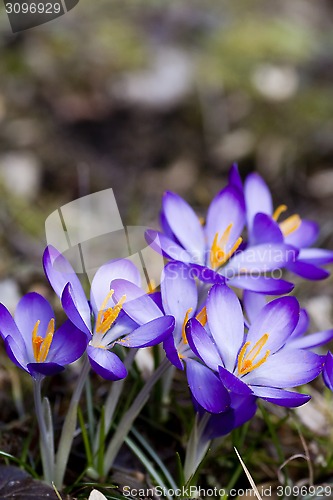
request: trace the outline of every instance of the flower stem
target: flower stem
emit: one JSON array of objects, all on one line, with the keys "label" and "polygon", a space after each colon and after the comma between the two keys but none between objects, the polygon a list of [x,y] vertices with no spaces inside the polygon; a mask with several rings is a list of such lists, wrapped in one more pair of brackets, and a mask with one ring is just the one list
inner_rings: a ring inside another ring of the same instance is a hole
[{"label": "flower stem", "polygon": [[44,478],[47,483],[51,485],[54,478],[54,443],[52,442],[53,434],[52,429],[50,433],[47,428],[44,415],[44,411],[42,399],[41,394],[41,386],[43,378],[39,376],[33,379],[34,397],[35,410],[40,432],[40,443],[41,453],[43,468]]},{"label": "flower stem", "polygon": [[184,467],[184,474],[186,485],[193,478],[199,467],[208,450],[212,440],[207,440],[203,441],[202,438],[207,425],[211,416],[207,411],[199,421],[198,415],[196,416],[187,447],[186,452]]},{"label": "flower stem", "polygon": [[167,370],[172,366],[166,357],[156,370],[146,382],[140,391],[130,407],[123,416],[118,425],[115,434],[108,447],[104,459],[104,474],[107,474],[111,468],[116,457],[124,441],[128,434],[135,419],[147,401],[151,390],[156,383]]},{"label": "flower stem", "polygon": [[75,389],[73,393],[63,426],[56,455],[55,470],[55,478],[54,483],[57,489],[61,489],[63,484],[64,477],[73,440],[77,422],[77,413],[78,405],[86,379],[90,370],[90,364],[86,355],[85,357],[83,366]]},{"label": "flower stem", "polygon": [[[120,397],[123,389],[124,384],[126,379],[120,379],[122,380],[114,381],[112,384],[105,403],[104,408],[104,429],[102,429],[101,421],[99,421],[97,429],[96,436],[94,444],[94,451],[97,456],[97,454],[100,441],[101,433],[106,437],[111,428],[112,424],[113,417]],[[131,366],[138,349],[136,348],[131,348],[124,361],[124,365],[128,371]]]}]

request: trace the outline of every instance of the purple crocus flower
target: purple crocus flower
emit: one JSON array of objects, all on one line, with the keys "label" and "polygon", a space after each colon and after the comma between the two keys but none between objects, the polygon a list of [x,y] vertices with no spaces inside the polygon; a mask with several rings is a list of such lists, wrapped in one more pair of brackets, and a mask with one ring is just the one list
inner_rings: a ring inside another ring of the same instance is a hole
[{"label": "purple crocus flower", "polygon": [[[322,357],[306,349],[290,348],[286,346],[299,321],[299,305],[295,297],[283,297],[266,304],[255,318],[246,334],[244,332],[244,318],[240,303],[234,292],[225,285],[218,284],[213,286],[208,295],[207,304],[207,321],[209,333],[194,319],[189,320],[186,330],[188,340],[192,349],[208,367],[217,372],[228,391],[247,396],[253,395],[282,406],[298,406],[308,401],[310,396],[284,390],[309,382],[321,372],[323,363]],[[210,387],[206,387],[205,391],[210,391]]]},{"label": "purple crocus flower", "polygon": [[[188,343],[185,331],[185,327],[189,318],[195,318],[200,326],[205,325],[207,320],[206,313],[206,308],[203,303],[198,307],[198,288],[189,268],[185,263],[172,261],[167,264],[162,274],[160,300],[158,301],[138,286],[125,280],[114,280],[111,285],[115,292],[114,296],[117,301],[121,296],[126,295],[127,299],[123,307],[130,318],[139,324],[145,323],[162,317],[166,314],[171,315],[175,321],[173,335],[165,339],[163,344],[168,360],[178,368],[183,370],[185,365],[189,386],[195,399],[206,411],[218,413],[224,411],[229,407],[230,401],[229,395],[216,373],[211,370],[195,359],[196,355],[192,351]],[[208,385],[211,391],[201,390]]]},{"label": "purple crocus flower", "polygon": [[48,375],[52,375],[63,370],[65,366],[79,359],[85,350],[87,343],[86,336],[68,320],[59,329],[55,330],[55,315],[48,301],[39,294],[33,292],[25,295],[19,302],[15,312],[14,319],[4,305],[0,303],[0,333],[5,342],[6,350],[11,360],[18,366],[26,371],[35,379]]},{"label": "purple crocus flower", "polygon": [[90,294],[90,304],[87,299],[81,284],[72,267],[65,257],[49,245],[44,252],[43,261],[45,273],[56,294],[60,297],[63,308],[71,321],[87,335],[88,340],[87,353],[92,368],[102,377],[111,380],[123,379],[128,373],[122,361],[111,349],[117,344],[127,347],[146,347],[158,344],[173,330],[174,324],[173,317],[165,316],[138,326],[138,323],[132,321],[124,312],[124,304],[127,300],[125,295],[121,296],[115,305],[112,297],[114,292],[110,287],[111,281],[116,278],[124,278],[138,285],[140,284],[140,275],[138,270],[132,262],[125,259],[113,260],[100,267],[92,280]]},{"label": "purple crocus flower", "polygon": [[[285,347],[288,348],[312,349],[324,345],[333,339],[333,329],[330,329],[310,334],[306,334],[309,328],[310,320],[308,313],[305,309],[300,309],[300,313],[298,322],[294,330],[291,334]],[[266,300],[263,295],[253,292],[245,291],[243,297],[244,308],[250,323],[251,324],[266,304]]]},{"label": "purple crocus flower", "polygon": [[[317,239],[319,234],[319,227],[315,222],[304,219],[302,220],[298,214],[292,215],[279,222],[281,216],[287,209],[287,205],[280,205],[274,211],[271,193],[268,187],[260,175],[256,173],[252,173],[246,178],[244,186],[244,193],[246,204],[247,225],[249,233],[249,238],[251,245],[260,245],[270,243],[275,245],[284,243],[293,246],[299,250],[297,258],[286,263],[286,267],[292,272],[306,279],[315,280],[323,279],[329,276],[329,272],[320,266],[333,262],[333,252],[328,250],[317,248],[310,248]],[[239,189],[239,181],[234,187]]]},{"label": "purple crocus flower", "polygon": [[261,243],[246,249],[241,236],[244,227],[246,216],[244,196],[237,185],[229,185],[214,198],[209,207],[205,225],[203,225],[191,207],[179,196],[172,192],[166,192],[163,197],[161,217],[163,232],[152,230],[146,231],[146,239],[153,248],[169,259],[183,262],[189,265],[202,281],[227,283],[238,288],[252,290],[268,294],[279,294],[288,293],[293,288],[292,284],[280,279],[276,279],[262,274],[284,267],[289,261],[295,259],[295,248],[281,241]]}]

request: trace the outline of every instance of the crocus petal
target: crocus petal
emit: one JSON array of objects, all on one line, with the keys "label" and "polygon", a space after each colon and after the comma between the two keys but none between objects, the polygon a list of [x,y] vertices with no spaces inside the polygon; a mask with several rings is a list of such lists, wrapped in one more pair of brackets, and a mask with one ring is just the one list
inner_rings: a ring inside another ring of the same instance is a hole
[{"label": "crocus petal", "polygon": [[243,189],[242,180],[240,176],[238,166],[237,164],[233,164],[229,171],[228,176],[228,180],[230,185],[231,185],[237,189],[241,192],[243,192]]},{"label": "crocus petal", "polygon": [[80,281],[77,275],[68,260],[56,249],[50,245],[45,248],[43,259],[43,265],[46,276],[55,292],[58,296],[60,298],[65,285],[70,282],[78,297],[83,297],[86,302],[85,295]]},{"label": "crocus petal", "polygon": [[326,356],[323,371],[323,379],[327,387],[332,391],[333,391],[333,356],[332,354],[329,350]]},{"label": "crocus petal", "polygon": [[234,407],[235,413],[235,420],[234,424],[235,428],[240,426],[251,419],[256,412],[257,407],[256,402],[257,398],[252,395],[248,396],[244,396],[237,394],[232,394],[231,399],[231,405],[233,409]]},{"label": "crocus petal", "polygon": [[162,312],[149,295],[145,293],[142,289],[133,283],[122,279],[117,279],[112,282],[112,288],[114,291],[113,299],[117,302],[125,295],[126,299],[122,307],[126,314],[136,322],[141,325],[147,322],[162,316]]},{"label": "crocus petal", "polygon": [[285,407],[296,407],[300,406],[304,404],[310,400],[310,396],[305,394],[295,393],[297,392],[286,391],[282,389],[268,387],[264,387],[252,386],[253,391],[255,395],[269,402]]},{"label": "crocus petal", "polygon": [[306,249],[301,249],[299,253],[298,260],[302,260],[315,265],[324,265],[333,262],[333,251],[328,250],[320,248],[304,248]]},{"label": "crocus petal", "polygon": [[245,396],[253,395],[253,392],[249,386],[244,382],[224,368],[220,366],[218,369],[220,379],[229,392]]},{"label": "crocus petal", "polygon": [[165,267],[162,275],[161,286],[162,299],[163,303],[163,308],[166,314],[169,314],[175,317],[177,329],[177,335],[181,333],[182,325],[187,312],[191,309],[189,316],[191,317],[195,312],[197,307],[198,297],[196,282],[192,277],[191,270],[188,266],[180,262],[170,262]]},{"label": "crocus petal", "polygon": [[191,273],[191,277],[196,278],[205,283],[220,283],[224,284],[226,281],[225,277],[209,268],[208,267],[190,263]]},{"label": "crocus petal", "polygon": [[283,244],[271,244],[269,243],[249,247],[245,250],[234,255],[230,260],[223,270],[223,275],[229,278],[233,278],[237,275],[241,274],[260,273],[277,270],[285,266],[287,263],[296,261],[299,252],[293,247]]},{"label": "crocus petal", "polygon": [[266,300],[264,295],[254,292],[248,290],[244,290],[243,297],[243,302],[244,308],[250,323],[252,323],[261,310],[266,304]]},{"label": "crocus petal", "polygon": [[218,414],[212,414],[204,432],[207,440],[226,435],[234,429],[242,425],[253,418],[257,410],[256,399],[253,395],[249,396],[245,396],[237,394],[231,394],[231,403],[230,407],[226,412]]},{"label": "crocus petal", "polygon": [[122,379],[127,376],[127,371],[125,366],[118,356],[112,352],[106,349],[102,348],[94,347],[90,345],[87,348],[87,352],[89,359],[91,365],[94,371],[104,379],[113,381]]},{"label": "crocus petal", "polygon": [[175,321],[173,316],[164,316],[155,319],[137,328],[133,332],[119,340],[116,343],[126,347],[147,347],[151,346],[156,345],[164,340],[168,335],[172,334],[175,325]]},{"label": "crocus petal", "polygon": [[283,243],[284,239],[283,235],[281,231],[277,222],[269,215],[261,213],[257,213],[254,218],[253,223],[252,229],[250,237],[251,245],[258,245],[266,243]]},{"label": "crocus petal", "polygon": [[90,320],[90,307],[79,279],[71,265],[65,257],[53,247],[49,245],[45,250],[43,257],[43,263],[45,274],[58,297],[61,298],[64,289],[67,283],[71,283],[72,290],[75,296],[76,306],[79,311],[81,316],[84,320],[85,324],[89,326]]},{"label": "crocus petal", "polygon": [[14,338],[20,337],[21,335],[14,320],[12,316],[8,310],[4,305],[0,303],[0,334],[3,339],[4,339],[9,335],[10,335]]},{"label": "crocus petal", "polygon": [[213,413],[220,413],[227,410],[230,403],[230,397],[228,392],[219,379],[209,368],[194,360],[190,359],[186,359],[186,369],[188,382],[192,395],[201,406],[207,411]]},{"label": "crocus petal", "polygon": [[73,362],[80,358],[84,352],[86,348],[88,340],[86,334],[77,328],[68,320],[55,332],[53,338],[47,358],[47,362],[52,362],[64,366]]},{"label": "crocus petal", "polygon": [[245,223],[245,207],[243,195],[239,190],[232,186],[228,186],[215,196],[210,205],[207,213],[206,232],[208,247],[210,249],[217,233],[221,239],[223,234],[232,222],[232,226],[227,244],[224,251],[229,252],[242,231]]},{"label": "crocus petal", "polygon": [[306,332],[308,328],[310,323],[310,319],[308,314],[306,310],[301,308],[300,313],[299,320],[296,327],[292,333],[289,339],[290,341],[296,339],[296,338],[301,336]]},{"label": "crocus petal", "polygon": [[281,388],[289,388],[304,384],[314,379],[320,374],[323,365],[322,358],[316,354],[310,351],[302,349],[294,349],[288,348],[268,357],[267,361],[251,372],[242,377],[243,381],[251,385]]},{"label": "crocus petal", "polygon": [[19,367],[27,371],[27,362],[29,361],[29,357],[24,345],[19,341],[20,337],[14,338],[8,335],[5,339],[5,346],[7,354],[13,363]]},{"label": "crocus petal", "polygon": [[257,213],[264,213],[268,215],[272,215],[273,211],[273,207],[271,194],[268,187],[260,175],[256,173],[251,173],[253,174],[248,175],[245,181],[244,188],[247,216],[247,223],[250,230],[252,229],[253,219]]},{"label": "crocus petal", "polygon": [[241,276],[237,276],[229,280],[228,283],[231,286],[238,288],[268,295],[281,295],[286,294],[292,291],[294,287],[294,284],[281,279],[277,279],[270,277],[264,276],[246,275]]},{"label": "crocus petal", "polygon": [[38,328],[38,334],[44,338],[50,320],[55,317],[53,310],[48,301],[37,293],[33,292],[27,294],[22,297],[17,306],[14,317],[15,321],[25,343],[28,354],[30,359],[33,360],[32,341],[32,333],[37,321],[41,321]]},{"label": "crocus petal", "polygon": [[150,298],[153,300],[158,307],[163,313],[165,312],[163,307],[162,298],[161,292],[157,291],[159,292],[153,292],[149,293]]},{"label": "crocus petal", "polygon": [[177,239],[192,257],[193,262],[202,263],[205,249],[205,242],[203,229],[197,216],[188,203],[178,195],[172,192],[166,192],[163,197],[162,205],[163,207],[163,212],[167,220],[169,226]]},{"label": "crocus petal", "polygon": [[[118,279],[123,279],[132,282],[138,286],[140,286],[141,282],[140,272],[134,264],[130,260],[124,259],[119,259],[110,261],[100,267],[96,273],[92,281],[91,286],[90,298],[92,307],[95,315],[97,315],[103,304],[107,295],[110,291],[110,285],[113,280]],[[110,307],[114,305],[112,300],[110,297],[110,301],[104,308]]]},{"label": "crocus petal", "polygon": [[289,235],[285,237],[285,242],[289,244],[298,248],[302,248],[310,246],[315,242],[318,237],[319,233],[319,227],[317,223],[313,221],[303,219],[298,229],[294,231]]},{"label": "crocus petal", "polygon": [[208,323],[212,336],[215,341],[224,363],[226,369],[233,371],[238,351],[243,341],[244,333],[244,319],[240,303],[234,292],[227,285],[214,285],[209,293],[207,301],[207,315]]},{"label": "crocus petal", "polygon": [[299,318],[299,304],[295,297],[282,297],[269,302],[261,311],[257,316],[251,325],[246,338],[251,344],[250,348],[254,346],[265,334],[269,335],[268,339],[263,348],[264,353],[269,349],[272,355],[275,352],[283,346],[297,325]]},{"label": "crocus petal", "polygon": [[86,333],[89,338],[91,334],[91,323],[90,318],[88,323],[85,322],[89,319],[82,317],[80,308],[78,308],[75,293],[75,289],[74,291],[70,282],[65,287],[62,294],[61,299],[62,306],[65,312],[68,317],[77,328]]},{"label": "crocus petal", "polygon": [[329,272],[317,266],[307,262],[298,260],[295,262],[291,262],[287,264],[288,270],[301,277],[306,279],[313,280],[320,280],[325,279],[329,276]]},{"label": "crocus petal", "polygon": [[230,406],[226,411],[216,414],[211,414],[209,419],[207,423],[203,434],[201,438],[203,440],[206,442],[219,437],[229,434],[235,427],[235,412]]},{"label": "crocus petal", "polygon": [[294,338],[293,334],[288,343],[288,347],[304,349],[310,349],[318,347],[325,344],[329,342],[333,339],[333,329],[329,329],[331,330],[327,330],[306,335],[297,338]]},{"label": "crocus petal", "polygon": [[158,231],[152,230],[147,230],[145,233],[145,237],[147,242],[154,250],[162,255],[167,258],[180,261],[187,263],[191,262],[193,260],[191,256],[187,251],[174,241],[162,233]]},{"label": "crocus petal", "polygon": [[64,366],[52,362],[36,363],[28,363],[27,365],[27,369],[29,372],[31,376],[35,377],[39,374],[40,375],[51,376],[56,374],[59,373],[64,370]]},{"label": "crocus petal", "polygon": [[183,362],[181,360],[177,349],[175,345],[174,337],[171,335],[165,339],[163,343],[163,347],[165,351],[166,355],[166,356],[173,365],[177,368],[181,370],[184,370]]},{"label": "crocus petal", "polygon": [[193,318],[188,321],[186,328],[186,334],[188,342],[192,350],[197,356],[201,358],[204,363],[210,368],[215,371],[217,371],[218,367],[221,363],[221,357],[220,357],[216,346],[213,340],[209,336],[207,332],[199,322],[199,321]]},{"label": "crocus petal", "polygon": [[160,212],[160,225],[165,236],[166,236],[171,240],[175,241],[179,246],[183,246],[181,244],[173,233],[169,225],[166,217],[162,209]]}]

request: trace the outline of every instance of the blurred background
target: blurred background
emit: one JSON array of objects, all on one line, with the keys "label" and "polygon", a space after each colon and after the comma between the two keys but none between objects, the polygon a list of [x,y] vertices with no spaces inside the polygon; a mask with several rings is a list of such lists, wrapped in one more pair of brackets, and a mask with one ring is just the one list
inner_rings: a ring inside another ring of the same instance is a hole
[{"label": "blurred background", "polygon": [[[333,249],[333,3],[328,0],[277,0],[270,2],[263,0],[178,0],[170,3],[153,0],[80,0],[79,4],[66,15],[47,24],[13,35],[3,7],[0,16],[0,298],[12,311],[21,294],[32,289],[50,295],[41,267],[42,252],[46,243],[44,225],[46,218],[59,207],[82,196],[108,188],[113,188],[124,225],[157,226],[162,193],[168,189],[178,192],[203,216],[211,199],[225,184],[230,164],[238,162],[242,177],[256,169],[271,187],[276,205],[288,204],[290,214],[297,212],[301,217],[318,220],[322,228],[317,246]],[[333,282],[331,278],[322,282],[297,284],[296,294],[309,308],[315,329],[332,328]],[[323,432],[332,433],[311,411],[301,415]]]},{"label": "blurred background", "polygon": [[[232,162],[238,162],[242,177],[256,168],[271,186],[276,204],[286,203],[292,213],[317,220],[323,227],[318,245],[333,249],[333,4],[327,0],[277,0],[273,2],[237,0],[180,0],[163,4],[155,0],[83,0],[68,14],[39,27],[12,35],[4,9],[0,17],[0,239],[0,299],[15,304],[17,294],[41,275],[40,261],[45,240],[44,223],[47,216],[60,206],[81,196],[111,187],[114,191],[124,224],[157,225],[162,192],[169,189],[179,192],[203,215],[213,195],[225,185],[227,172]],[[327,281],[314,286],[322,293],[332,295]]]}]

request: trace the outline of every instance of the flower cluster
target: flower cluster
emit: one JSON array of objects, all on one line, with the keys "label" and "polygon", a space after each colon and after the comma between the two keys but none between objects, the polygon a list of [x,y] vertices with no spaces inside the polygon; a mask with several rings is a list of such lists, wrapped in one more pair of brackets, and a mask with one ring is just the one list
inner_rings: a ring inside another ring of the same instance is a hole
[{"label": "flower cluster", "polygon": [[[138,348],[149,347],[162,343],[169,365],[185,371],[195,410],[201,419],[209,414],[202,436],[208,439],[225,434],[253,417],[258,397],[284,407],[297,407],[307,402],[311,396],[291,390],[316,378],[322,371],[326,385],[333,390],[333,355],[323,356],[312,350],[333,339],[333,330],[306,334],[310,318],[294,296],[287,295],[293,290],[293,283],[282,278],[283,273],[288,271],[308,280],[324,279],[329,273],[323,266],[333,261],[333,252],[312,247],[320,228],[313,222],[293,214],[281,220],[287,208],[284,204],[273,209],[272,197],[263,179],[255,173],[248,176],[243,186],[237,167],[233,166],[230,171],[228,185],[211,201],[205,221],[199,218],[185,200],[171,191],[164,194],[160,219],[162,231],[148,230],[145,236],[148,244],[168,260],[161,275],[160,290],[152,292],[142,285],[139,271],[130,259],[113,260],[104,264],[92,278],[89,299],[80,281],[67,259],[53,247],[47,246],[43,258],[44,271],[51,286],[59,298],[68,320],[56,331],[53,311],[46,299],[35,293],[26,294],[19,303],[13,319],[4,305],[0,304],[0,332],[11,360],[38,381],[59,371],[85,354],[92,369],[103,378],[114,381],[126,378],[127,369],[115,346]],[[279,296],[269,301],[268,295]]]}]

